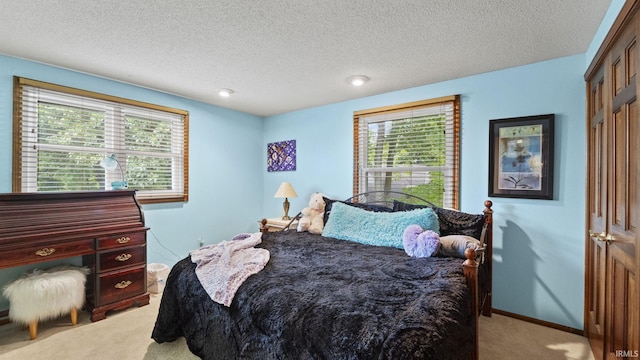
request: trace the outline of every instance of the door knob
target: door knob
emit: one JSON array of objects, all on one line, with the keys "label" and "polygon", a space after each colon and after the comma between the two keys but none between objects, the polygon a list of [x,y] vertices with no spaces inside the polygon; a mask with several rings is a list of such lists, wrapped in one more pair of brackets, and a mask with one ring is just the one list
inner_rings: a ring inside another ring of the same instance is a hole
[{"label": "door knob", "polygon": [[591,230],[587,231],[589,232],[590,237],[594,237],[598,241],[607,242],[607,244],[608,244],[614,241],[614,237],[612,235],[605,232],[604,231],[600,233],[595,233]]},{"label": "door knob", "polygon": [[608,235],[604,231],[600,233],[595,233],[591,230],[587,231],[589,232],[590,237],[594,237],[598,240],[601,241],[605,240],[603,239]]}]

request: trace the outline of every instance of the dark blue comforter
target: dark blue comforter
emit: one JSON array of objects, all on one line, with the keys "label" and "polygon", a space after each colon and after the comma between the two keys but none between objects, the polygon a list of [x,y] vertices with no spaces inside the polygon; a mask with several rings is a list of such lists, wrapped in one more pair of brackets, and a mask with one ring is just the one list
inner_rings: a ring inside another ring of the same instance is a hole
[{"label": "dark blue comforter", "polygon": [[187,257],[174,266],[167,280],[152,338],[159,343],[173,341],[184,335],[191,352],[205,359],[464,359],[473,347],[475,320],[470,309],[469,293],[462,270],[462,260],[457,258],[411,258],[401,249],[371,246],[304,233],[287,231],[278,233],[266,233],[260,246],[270,251],[270,261],[262,271],[249,277],[238,291],[229,308],[211,301],[195,275],[195,265]]}]

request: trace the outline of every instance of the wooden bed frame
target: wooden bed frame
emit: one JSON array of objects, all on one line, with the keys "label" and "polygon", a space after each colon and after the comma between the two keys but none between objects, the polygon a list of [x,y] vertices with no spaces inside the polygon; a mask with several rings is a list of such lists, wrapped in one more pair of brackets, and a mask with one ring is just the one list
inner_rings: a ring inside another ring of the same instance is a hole
[{"label": "wooden bed frame", "polygon": [[[479,359],[478,319],[480,314],[490,317],[492,306],[492,276],[493,218],[492,201],[486,199],[484,206],[485,223],[483,227],[483,232],[484,254],[482,258],[485,268],[488,273],[488,292],[481,300],[479,292],[480,291],[479,282],[478,269],[480,265],[476,259],[477,255],[475,250],[471,249],[466,249],[465,254],[466,260],[462,263],[464,275],[471,295],[471,304],[475,322],[474,349],[468,359]],[[392,199],[387,196],[377,196],[381,193],[390,194],[395,192],[387,192],[377,191],[355,195],[344,201],[349,202],[375,204],[385,205],[389,207]],[[431,203],[418,197],[402,193],[395,193],[407,198],[418,199],[432,206],[436,206]],[[268,232],[267,219],[262,219],[260,229],[262,233]],[[302,216],[300,211],[290,222],[282,231],[289,229],[289,225]]]},{"label": "wooden bed frame", "polygon": [[492,259],[492,215],[493,211],[491,208],[493,203],[489,200],[484,201],[485,226],[483,227],[484,235],[484,249],[485,253],[483,258],[486,263],[485,265],[488,272],[488,286],[489,290],[484,299],[479,299],[478,268],[479,264],[476,260],[476,251],[472,249],[466,249],[465,254],[466,259],[463,263],[464,274],[471,294],[471,304],[474,315],[475,325],[474,352],[470,355],[470,359],[479,359],[479,332],[478,319],[480,315],[480,307],[482,307],[482,314],[491,317]]}]

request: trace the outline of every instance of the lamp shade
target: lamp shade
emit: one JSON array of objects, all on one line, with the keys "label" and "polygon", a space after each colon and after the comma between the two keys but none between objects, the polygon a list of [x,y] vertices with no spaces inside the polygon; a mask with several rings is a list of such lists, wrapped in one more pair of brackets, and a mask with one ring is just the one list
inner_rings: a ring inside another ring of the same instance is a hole
[{"label": "lamp shade", "polygon": [[121,176],[121,181],[115,181],[111,182],[112,189],[117,190],[128,189],[128,183],[124,177],[124,172],[120,164],[116,158],[114,153],[109,156],[107,156],[102,159],[99,164],[101,167],[109,171],[113,171],[117,168],[119,168]]},{"label": "lamp shade", "polygon": [[118,162],[115,157],[115,154],[112,154],[112,155],[104,157],[100,162],[100,166],[105,169],[109,171],[111,171],[115,170],[118,166]]},{"label": "lamp shade", "polygon": [[282,182],[280,186],[274,196],[274,198],[293,198],[297,197],[297,194],[290,183],[288,182]]}]

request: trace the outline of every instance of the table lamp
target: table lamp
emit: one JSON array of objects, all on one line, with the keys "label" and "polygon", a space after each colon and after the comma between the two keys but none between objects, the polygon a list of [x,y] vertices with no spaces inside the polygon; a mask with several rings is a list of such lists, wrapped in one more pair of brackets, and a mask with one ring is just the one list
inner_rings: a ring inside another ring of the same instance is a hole
[{"label": "table lamp", "polygon": [[121,181],[115,181],[111,182],[111,186],[113,190],[120,190],[128,188],[128,184],[124,177],[124,173],[122,168],[115,156],[115,154],[111,154],[110,156],[107,156],[100,161],[100,166],[108,171],[112,171],[119,167],[121,175]]},{"label": "table lamp", "polygon": [[288,196],[293,198],[297,197],[297,194],[290,183],[286,182],[282,182],[280,186],[274,196],[274,198],[285,198],[283,203],[284,213],[282,220],[289,220],[291,219],[288,215],[290,204],[288,200]]}]

